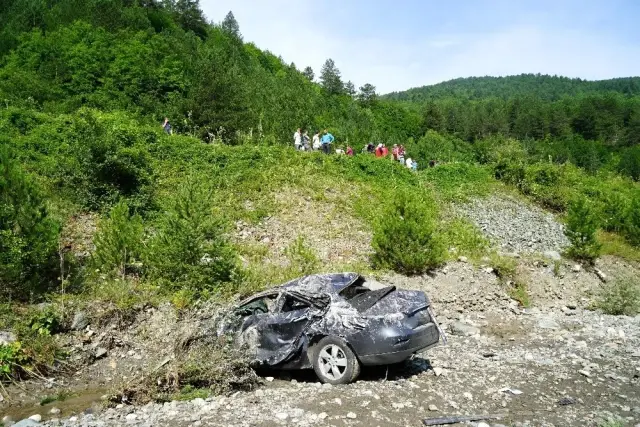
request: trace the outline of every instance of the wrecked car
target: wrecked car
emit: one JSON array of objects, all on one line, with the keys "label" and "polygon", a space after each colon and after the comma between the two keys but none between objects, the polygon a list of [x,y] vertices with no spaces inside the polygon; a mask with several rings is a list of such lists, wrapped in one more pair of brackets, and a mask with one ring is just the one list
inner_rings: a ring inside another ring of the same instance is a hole
[{"label": "wrecked car", "polygon": [[446,339],[435,318],[428,298],[424,292],[397,289],[393,286],[385,286],[354,273],[315,274],[294,280],[283,285],[257,294],[240,302],[226,314],[218,329],[218,335],[231,335],[239,346],[243,346],[257,365],[283,369],[301,369],[312,368],[323,383],[344,384],[354,381],[358,376],[362,365],[383,365],[401,362],[411,357],[416,353],[436,345],[441,338]]}]

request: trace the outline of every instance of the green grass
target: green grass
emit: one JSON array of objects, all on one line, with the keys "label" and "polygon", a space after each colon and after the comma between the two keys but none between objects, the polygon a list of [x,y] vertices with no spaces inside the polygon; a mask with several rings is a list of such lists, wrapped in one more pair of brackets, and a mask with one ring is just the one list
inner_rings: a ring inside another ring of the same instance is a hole
[{"label": "green grass", "polygon": [[530,296],[528,292],[527,286],[524,282],[518,281],[509,286],[508,293],[511,298],[519,302],[520,306],[527,308],[531,306],[531,301]]},{"label": "green grass", "polygon": [[640,248],[631,245],[621,236],[617,234],[601,231],[599,231],[597,235],[598,241],[602,244],[600,251],[601,255],[610,255],[617,256],[630,261],[640,262]]}]

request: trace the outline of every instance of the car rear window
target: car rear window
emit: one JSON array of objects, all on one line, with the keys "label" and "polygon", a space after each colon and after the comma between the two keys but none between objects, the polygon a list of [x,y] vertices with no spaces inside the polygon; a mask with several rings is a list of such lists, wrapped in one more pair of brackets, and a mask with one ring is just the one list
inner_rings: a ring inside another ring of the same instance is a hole
[{"label": "car rear window", "polygon": [[351,285],[340,292],[340,296],[341,296],[360,312],[366,311],[387,295],[395,290],[395,286],[389,286],[374,290],[369,289],[365,284],[364,279],[359,279]]}]

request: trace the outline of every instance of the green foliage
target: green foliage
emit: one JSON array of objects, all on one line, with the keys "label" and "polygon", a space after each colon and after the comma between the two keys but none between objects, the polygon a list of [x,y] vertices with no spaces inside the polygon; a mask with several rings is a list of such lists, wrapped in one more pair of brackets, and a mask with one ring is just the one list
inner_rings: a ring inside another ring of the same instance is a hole
[{"label": "green foliage", "polygon": [[635,246],[640,246],[640,193],[637,193],[633,199],[629,209],[628,214],[625,218],[626,220],[624,227],[624,232],[625,236],[629,242]]},{"label": "green foliage", "polygon": [[526,284],[522,282],[516,282],[509,286],[508,292],[509,296],[513,299],[519,302],[520,306],[527,308],[531,306],[530,298]]},{"label": "green foliage", "polygon": [[489,242],[477,228],[467,220],[456,218],[451,220],[447,220],[442,226],[443,230],[443,239],[447,247],[451,248],[455,248],[455,255],[464,255],[476,260],[480,259],[485,255],[489,248]]},{"label": "green foliage", "polygon": [[22,365],[26,364],[28,359],[23,350],[22,345],[18,340],[8,345],[0,345],[0,382],[4,382],[10,380],[18,375],[19,370]]},{"label": "green foliage", "polygon": [[73,396],[74,396],[71,392],[64,390],[61,391],[54,395],[48,395],[44,397],[41,399],[39,404],[42,406],[58,401],[58,402],[62,402],[68,399]]},{"label": "green foliage", "polygon": [[600,309],[607,314],[616,315],[624,315],[633,316],[640,313],[640,286],[634,278],[626,277],[611,281],[604,285],[596,305]]},{"label": "green foliage", "polygon": [[308,275],[316,272],[320,266],[320,261],[315,251],[306,244],[304,236],[299,236],[285,249],[285,253],[290,262],[290,268],[292,269],[293,277],[298,277]]},{"label": "green foliage", "polygon": [[49,336],[58,332],[61,328],[61,319],[60,315],[54,307],[53,305],[49,305],[44,309],[35,311],[29,316],[28,325],[30,329],[39,335]]},{"label": "green foliage", "polygon": [[617,192],[613,192],[604,195],[603,207],[602,208],[603,229],[607,231],[618,232],[622,232],[627,222],[630,208],[630,202],[626,196]]},{"label": "green foliage", "polygon": [[34,292],[38,293],[49,289],[55,279],[57,244],[60,228],[58,224],[50,215],[44,198],[38,186],[21,169],[15,160],[10,157],[9,152],[5,146],[0,145],[0,283],[8,294],[8,299],[27,299]]},{"label": "green foliage", "polygon": [[145,256],[146,275],[167,290],[173,291],[188,287],[198,295],[218,290],[233,280],[237,270],[237,263],[234,251],[225,238],[223,224],[214,213],[212,204],[213,190],[204,180],[189,179],[172,199],[165,214],[159,219],[156,230],[149,243]]},{"label": "green foliage", "polygon": [[441,264],[445,257],[445,251],[443,243],[437,232],[436,223],[437,210],[433,201],[420,194],[410,194],[404,190],[399,190],[394,193],[393,197],[375,225],[372,245],[374,252],[372,260],[375,267],[380,268],[388,268],[401,273],[410,274],[420,274]]},{"label": "green foliage", "polygon": [[596,237],[599,223],[596,212],[590,201],[584,197],[579,197],[570,204],[567,215],[567,223],[565,232],[572,246],[567,251],[569,255],[575,258],[591,262],[598,257],[601,246]]},{"label": "green foliage", "polygon": [[125,201],[121,201],[112,208],[107,219],[102,221],[94,238],[95,249],[92,255],[92,262],[94,267],[104,273],[118,272],[118,274],[123,276],[127,274],[129,265],[140,259],[142,249],[143,229],[142,219],[138,214],[131,215],[129,207]]},{"label": "green foliage", "polygon": [[503,280],[514,278],[516,273],[517,262],[514,258],[500,255],[494,252],[490,256],[490,264],[493,269],[496,276]]}]

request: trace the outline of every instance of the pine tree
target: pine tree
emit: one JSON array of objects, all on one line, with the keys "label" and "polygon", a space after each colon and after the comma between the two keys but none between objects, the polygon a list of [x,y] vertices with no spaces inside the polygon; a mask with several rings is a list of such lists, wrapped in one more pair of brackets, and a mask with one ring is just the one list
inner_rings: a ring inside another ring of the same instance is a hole
[{"label": "pine tree", "polygon": [[224,20],[222,21],[221,26],[222,30],[226,32],[236,38],[242,41],[242,35],[240,31],[239,25],[232,11],[229,11]]},{"label": "pine tree", "polygon": [[332,59],[327,59],[323,66],[321,70],[320,79],[321,84],[328,94],[334,95],[341,94],[345,92],[345,86],[341,79],[340,72]]},{"label": "pine tree", "polygon": [[352,97],[355,97],[356,93],[355,85],[350,81],[348,81],[345,85],[344,87],[345,91],[346,94]]},{"label": "pine tree", "polygon": [[596,234],[598,227],[598,219],[595,210],[586,197],[579,197],[570,204],[568,212],[567,223],[565,233],[572,244],[567,253],[575,258],[591,262],[598,257],[601,246],[596,238]]},{"label": "pine tree", "polygon": [[311,81],[313,81],[315,77],[315,75],[313,69],[309,66],[308,66],[303,70],[302,74]]},{"label": "pine tree", "polygon": [[366,83],[365,85],[359,88],[359,92],[357,98],[360,104],[366,107],[371,107],[377,100],[378,96],[376,92],[376,87],[369,83]]}]

